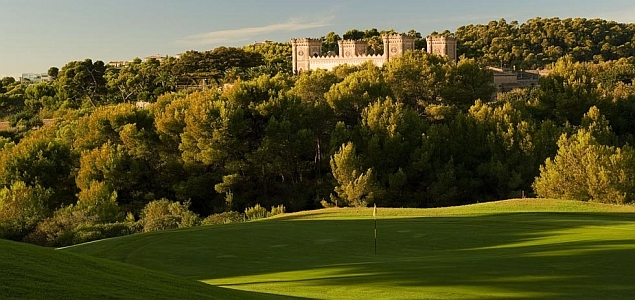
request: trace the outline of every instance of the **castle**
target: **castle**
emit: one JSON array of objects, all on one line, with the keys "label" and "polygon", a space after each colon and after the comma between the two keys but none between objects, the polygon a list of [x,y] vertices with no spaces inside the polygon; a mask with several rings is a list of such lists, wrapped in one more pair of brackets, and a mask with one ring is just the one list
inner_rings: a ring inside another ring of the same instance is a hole
[{"label": "castle", "polygon": [[[383,55],[377,54],[367,54],[366,50],[368,46],[365,41],[357,40],[342,40],[338,41],[339,51],[339,55],[330,54],[322,55],[322,40],[313,38],[291,39],[292,50],[292,66],[294,74],[298,74],[304,71],[320,69],[332,70],[336,66],[344,64],[355,65],[359,65],[368,61],[372,62],[375,66],[381,66],[392,59],[400,56],[407,51],[415,49],[414,43],[415,37],[402,34],[382,35],[384,50]],[[457,47],[456,38],[452,36],[430,36],[426,38],[427,44],[427,52],[443,56],[447,56],[451,61],[456,61],[457,57]]]}]

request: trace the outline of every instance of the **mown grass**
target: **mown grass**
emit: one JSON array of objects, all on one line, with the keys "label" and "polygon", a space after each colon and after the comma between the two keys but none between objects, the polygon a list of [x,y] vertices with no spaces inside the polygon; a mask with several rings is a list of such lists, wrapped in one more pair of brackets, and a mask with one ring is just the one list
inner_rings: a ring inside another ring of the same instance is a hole
[{"label": "mown grass", "polygon": [[134,266],[87,256],[83,256],[21,243],[0,240],[0,299],[146,299],[150,300],[163,299],[280,299],[280,296],[248,292],[216,287],[198,282]]},{"label": "mown grass", "polygon": [[139,266],[218,286],[240,290],[316,299],[615,299],[634,299],[635,292],[635,207],[606,205],[566,201],[526,199],[439,209],[378,209],[378,248],[374,255],[372,209],[330,209],[286,215],[263,221],[186,229],[122,237],[68,248],[63,251],[86,254]]}]

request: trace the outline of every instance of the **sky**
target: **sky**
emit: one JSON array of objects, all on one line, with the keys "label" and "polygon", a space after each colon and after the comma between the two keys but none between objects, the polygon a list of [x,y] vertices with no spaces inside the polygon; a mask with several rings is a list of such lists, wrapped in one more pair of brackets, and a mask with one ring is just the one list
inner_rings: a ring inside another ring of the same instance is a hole
[{"label": "sky", "polygon": [[515,0],[390,0],[386,1],[354,0],[166,0],[0,0],[0,77],[8,76],[19,77],[21,73],[45,73],[52,65],[59,68],[71,61],[89,59],[105,61],[130,60],[158,54],[173,56],[189,50],[205,51],[220,46],[241,46],[264,40],[285,42],[294,37],[321,37],[332,31],[342,35],[350,29],[393,29],[399,32],[406,32],[413,28],[425,36],[434,31],[451,30],[469,24],[481,24],[503,18],[509,22],[515,20],[521,23],[534,17],[587,18],[600,18],[626,23],[635,23],[635,0],[580,0],[576,1],[544,0],[519,1]]}]

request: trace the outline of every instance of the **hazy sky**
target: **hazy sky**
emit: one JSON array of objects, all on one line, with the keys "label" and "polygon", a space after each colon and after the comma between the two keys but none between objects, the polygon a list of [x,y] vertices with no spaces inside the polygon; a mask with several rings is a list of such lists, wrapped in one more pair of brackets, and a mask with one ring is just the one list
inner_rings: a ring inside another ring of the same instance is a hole
[{"label": "hazy sky", "polygon": [[208,50],[220,45],[239,46],[267,39],[282,42],[294,37],[320,37],[333,30],[340,35],[350,29],[393,29],[403,33],[413,28],[425,35],[433,31],[454,30],[459,26],[474,23],[484,23],[502,18],[522,22],[535,17],[571,17],[602,18],[627,23],[635,23],[635,0],[574,1],[546,0],[517,1],[513,0],[434,0],[390,0],[386,1],[364,0],[207,0],[100,0],[0,0],[0,76],[17,76],[24,72],[46,72],[50,66],[62,67],[66,62],[88,58],[106,61],[125,60],[157,54],[173,55],[190,50]]}]

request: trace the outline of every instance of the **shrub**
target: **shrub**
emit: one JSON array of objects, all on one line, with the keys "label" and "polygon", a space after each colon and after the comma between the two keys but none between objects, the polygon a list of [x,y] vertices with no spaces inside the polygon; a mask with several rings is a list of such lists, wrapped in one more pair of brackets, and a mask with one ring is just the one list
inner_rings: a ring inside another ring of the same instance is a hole
[{"label": "shrub", "polygon": [[245,211],[246,219],[249,220],[253,220],[262,219],[267,217],[267,210],[263,207],[262,207],[258,204],[257,203],[254,207],[246,208]]},{"label": "shrub", "polygon": [[577,133],[569,137],[562,135],[558,142],[559,149],[556,156],[552,159],[548,158],[544,166],[540,166],[540,175],[533,184],[534,191],[541,197],[548,198],[568,199],[584,201],[592,201],[611,204],[620,204],[635,202],[635,167],[635,150],[627,145],[620,148],[600,144],[592,132],[586,129],[579,129]]},{"label": "shrub", "polygon": [[[320,201],[320,205],[321,204],[323,208],[330,208],[335,207],[337,206],[333,203],[326,201],[328,200],[323,199]],[[331,197],[331,198],[335,198],[336,199],[332,194]]]},{"label": "shrub", "polygon": [[10,187],[0,189],[0,238],[20,240],[36,227],[37,223],[44,219],[48,213],[45,204],[51,196],[51,192],[39,186],[32,187],[27,185],[23,181],[18,181],[13,183]]},{"label": "shrub", "polygon": [[172,202],[166,199],[161,199],[149,203],[143,208],[139,222],[143,227],[143,231],[145,232],[170,229],[196,226],[199,222],[199,217],[194,213],[189,210],[189,202],[182,204],[179,202]]},{"label": "shrub", "polygon": [[133,233],[129,223],[117,222],[118,223],[98,224],[83,224],[79,226],[72,231],[72,244],[84,243],[95,240],[126,235]]},{"label": "shrub", "polygon": [[271,211],[266,215],[269,217],[281,214],[284,214],[286,210],[284,205],[279,205],[277,206],[272,206]]},{"label": "shrub", "polygon": [[238,212],[231,211],[229,212],[225,212],[211,215],[205,218],[201,223],[203,225],[216,225],[232,223],[239,223],[245,221],[245,215]]},{"label": "shrub", "polygon": [[86,210],[78,210],[73,206],[69,206],[60,209],[55,212],[54,216],[46,219],[39,223],[33,232],[28,235],[24,240],[28,242],[44,246],[52,246],[57,247],[70,245],[74,243],[74,230],[81,225],[84,224],[90,225],[98,222],[98,218],[95,216],[90,216]]},{"label": "shrub", "polygon": [[121,221],[122,215],[117,204],[117,192],[114,191],[103,182],[95,181],[91,181],[89,188],[81,190],[78,196],[78,200],[77,205],[79,208],[87,210],[90,214],[98,216],[101,222],[112,222]]},{"label": "shrub", "polygon": [[[125,222],[117,222],[124,218],[120,211],[115,201],[116,193],[101,188],[96,185],[97,189],[91,189],[98,192],[91,196],[83,191],[80,194],[80,200],[77,205],[71,205],[58,209],[52,217],[43,220],[35,226],[35,230],[25,237],[24,241],[44,246],[50,246],[59,247],[101,239],[135,233],[140,231],[138,222],[134,222],[134,216],[127,218]],[[105,190],[105,194],[100,192]]]}]

